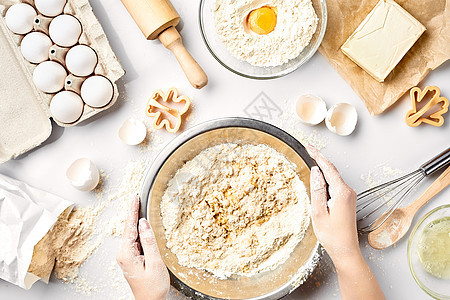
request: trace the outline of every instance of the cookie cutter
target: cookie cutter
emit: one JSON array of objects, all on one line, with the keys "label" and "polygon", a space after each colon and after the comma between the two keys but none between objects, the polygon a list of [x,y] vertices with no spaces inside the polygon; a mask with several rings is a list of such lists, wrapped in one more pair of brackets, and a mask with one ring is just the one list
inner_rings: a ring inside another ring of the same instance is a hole
[{"label": "cookie cutter", "polygon": [[[179,96],[177,88],[170,88],[166,94],[160,90],[156,90],[148,101],[146,111],[146,115],[153,118],[152,126],[156,129],[161,129],[165,126],[166,130],[171,133],[176,133],[180,129],[182,122],[182,115],[188,111],[191,104],[191,100],[186,96]],[[182,109],[179,109],[168,106],[167,104],[172,103],[181,103],[181,101],[185,103]],[[169,114],[177,121],[172,122],[163,115]]]},{"label": "cookie cutter", "polygon": [[[444,124],[444,120],[443,115],[448,112],[449,104],[449,99],[440,96],[440,89],[435,86],[427,86],[423,91],[418,87],[411,88],[410,95],[412,103],[412,109],[406,114],[405,121],[408,126],[412,127],[416,127],[423,123],[426,123],[438,127],[442,126]],[[434,93],[431,98],[432,99],[419,110],[417,110],[417,104],[424,100],[424,99],[428,93]],[[432,113],[428,117],[423,117],[425,113],[432,109],[435,105],[439,105],[440,102],[440,109]]]}]

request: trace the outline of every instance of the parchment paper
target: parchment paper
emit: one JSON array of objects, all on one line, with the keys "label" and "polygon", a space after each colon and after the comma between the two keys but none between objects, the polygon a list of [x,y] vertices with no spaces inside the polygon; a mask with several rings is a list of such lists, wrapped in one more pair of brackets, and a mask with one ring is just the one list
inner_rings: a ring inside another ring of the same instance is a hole
[{"label": "parchment paper", "polygon": [[407,91],[418,84],[430,71],[435,69],[450,58],[450,0],[395,0],[399,4],[424,25],[427,29],[421,37],[386,79],[384,83],[379,83],[342,53],[340,48],[375,6],[379,0],[334,0],[327,1],[328,11],[328,19],[327,30],[323,41],[319,49],[320,52],[347,82],[362,99],[371,115],[380,114],[397,101]]}]

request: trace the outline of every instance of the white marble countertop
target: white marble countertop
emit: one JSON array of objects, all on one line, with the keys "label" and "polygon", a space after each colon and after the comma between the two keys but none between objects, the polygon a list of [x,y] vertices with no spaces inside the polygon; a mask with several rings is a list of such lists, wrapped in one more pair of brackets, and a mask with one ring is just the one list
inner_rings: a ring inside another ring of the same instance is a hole
[{"label": "white marble countertop", "polygon": [[[450,145],[450,114],[446,115],[447,121],[441,129],[425,125],[418,128],[409,128],[404,121],[404,116],[410,106],[409,98],[405,96],[387,112],[377,117],[370,116],[360,99],[318,52],[308,63],[295,72],[283,78],[267,81],[259,81],[242,78],[223,68],[209,53],[201,38],[198,23],[198,1],[173,0],[174,5],[182,17],[182,33],[185,44],[209,76],[209,85],[201,91],[193,89],[186,80],[174,57],[158,42],[145,40],[120,1],[91,0],[91,4],[127,74],[119,83],[121,95],[113,108],[76,127],[64,129],[53,123],[53,132],[49,140],[42,146],[16,159],[0,165],[0,172],[73,201],[82,206],[92,206],[117,188],[130,161],[152,160],[161,146],[171,140],[175,136],[161,132],[152,132],[150,144],[158,142],[158,146],[145,148],[127,146],[121,143],[117,135],[118,129],[124,120],[130,117],[146,120],[144,112],[146,101],[155,89],[175,86],[184,94],[193,97],[193,110],[187,126],[192,126],[203,121],[226,116],[248,116],[244,109],[263,92],[269,98],[284,112],[281,118],[274,116],[263,119],[293,133],[298,137],[304,134],[314,144],[325,144],[323,151],[336,165],[349,185],[360,192],[368,187],[367,177],[371,174],[374,181],[382,181],[393,176],[389,170],[411,171]],[[115,265],[115,256],[120,242],[118,238],[108,237],[96,252],[81,268],[80,278],[76,284],[66,284],[52,277],[49,285],[39,282],[28,291],[24,290],[0,280],[0,299],[121,299],[130,295]],[[427,299],[427,295],[416,285],[409,271],[406,252],[407,236],[394,247],[381,251],[373,250],[362,237],[361,246],[364,256],[375,274],[388,299]],[[355,105],[359,114],[359,121],[356,132],[348,137],[339,137],[328,131],[324,124],[312,128],[302,125],[295,119],[294,105],[298,95],[312,93],[325,99],[329,106],[344,101]],[[107,174],[104,194],[80,192],[71,187],[65,176],[66,167],[78,157],[88,157]],[[331,299],[339,297],[339,289],[336,276],[329,258],[325,256],[311,278],[288,298],[293,299]],[[439,85],[444,96],[450,97],[450,63],[446,63],[427,77],[421,85]],[[413,223],[433,208],[450,201],[450,189],[447,189],[420,210]],[[107,208],[104,213],[106,217],[116,214],[115,208]],[[433,178],[425,180],[422,187],[427,187]]]}]

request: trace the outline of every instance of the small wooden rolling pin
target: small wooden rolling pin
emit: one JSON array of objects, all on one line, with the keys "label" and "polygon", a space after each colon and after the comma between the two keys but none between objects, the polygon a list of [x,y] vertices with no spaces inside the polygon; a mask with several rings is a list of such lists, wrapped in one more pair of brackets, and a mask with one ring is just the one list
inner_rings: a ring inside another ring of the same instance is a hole
[{"label": "small wooden rolling pin", "polygon": [[200,89],[206,85],[208,81],[207,75],[183,45],[181,36],[175,27],[180,22],[180,17],[169,0],[121,0],[124,5],[139,27],[147,39],[153,40],[158,38],[166,48],[172,51],[176,57],[184,72],[190,82],[195,88]]}]

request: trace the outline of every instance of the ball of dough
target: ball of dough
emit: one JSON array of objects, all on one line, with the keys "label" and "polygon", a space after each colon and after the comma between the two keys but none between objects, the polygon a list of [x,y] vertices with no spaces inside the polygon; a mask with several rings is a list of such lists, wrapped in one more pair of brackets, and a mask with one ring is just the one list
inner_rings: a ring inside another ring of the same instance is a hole
[{"label": "ball of dough", "polygon": [[54,96],[51,101],[50,106],[50,110],[53,118],[63,123],[72,123],[76,121],[81,117],[83,110],[83,102],[80,96],[74,92],[68,91],[61,91]]},{"label": "ball of dough", "polygon": [[65,61],[67,69],[73,74],[77,76],[87,76],[93,73],[96,65],[97,65],[97,55],[93,49],[88,46],[84,45],[77,45],[70,49],[67,53]]},{"label": "ball of dough", "polygon": [[67,73],[64,67],[58,63],[53,61],[46,61],[39,64],[35,69],[33,73],[33,80],[37,88],[42,91],[48,93],[55,93],[61,90],[64,86]]},{"label": "ball of dough", "polygon": [[84,81],[81,87],[81,96],[84,102],[89,106],[97,108],[102,107],[108,104],[112,100],[113,94],[113,87],[111,82],[106,78],[102,76],[97,75],[90,77]]},{"label": "ball of dough", "polygon": [[80,37],[82,30],[81,24],[78,19],[70,15],[64,14],[56,17],[50,22],[49,29],[49,35],[53,42],[62,47],[71,47],[77,43]]},{"label": "ball of dough", "polygon": [[6,13],[5,17],[5,21],[8,28],[13,32],[17,34],[25,34],[29,32],[33,29],[33,22],[37,15],[35,9],[31,6],[27,4],[23,3],[18,3],[11,6]]},{"label": "ball of dough", "polygon": [[49,59],[49,48],[53,45],[49,37],[43,33],[39,32],[31,32],[26,35],[22,40],[20,48],[21,48],[21,52],[25,59],[32,63],[40,63]]},{"label": "ball of dough", "polygon": [[66,3],[66,0],[35,0],[35,6],[40,13],[48,17],[54,17],[60,15],[63,11],[64,7]]}]

